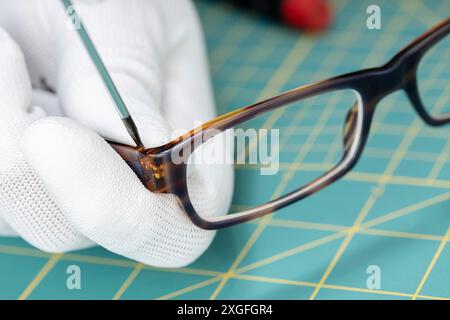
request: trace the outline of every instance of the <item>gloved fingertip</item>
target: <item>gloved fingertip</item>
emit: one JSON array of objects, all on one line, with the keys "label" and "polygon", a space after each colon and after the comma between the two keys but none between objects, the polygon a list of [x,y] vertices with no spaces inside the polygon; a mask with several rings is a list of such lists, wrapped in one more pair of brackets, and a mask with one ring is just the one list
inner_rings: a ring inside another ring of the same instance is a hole
[{"label": "gloved fingertip", "polygon": [[142,140],[144,144],[144,146],[148,148],[153,147],[157,147],[165,144],[170,141],[171,133],[170,135],[171,129],[166,125],[166,121],[161,118],[157,116],[139,115],[134,115],[133,118],[135,122]]}]

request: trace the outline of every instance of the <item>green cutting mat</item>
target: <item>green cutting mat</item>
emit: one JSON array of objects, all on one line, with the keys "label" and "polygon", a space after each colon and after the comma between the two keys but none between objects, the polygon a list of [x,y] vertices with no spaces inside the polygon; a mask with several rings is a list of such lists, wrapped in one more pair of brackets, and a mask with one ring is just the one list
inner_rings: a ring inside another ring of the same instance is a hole
[{"label": "green cutting mat", "polygon": [[[426,127],[417,118],[402,93],[398,93],[383,101],[376,116],[371,138],[363,157],[355,170],[344,179],[309,199],[280,211],[265,225],[258,221],[220,231],[212,246],[198,261],[186,268],[165,270],[143,266],[98,248],[61,255],[51,255],[38,251],[17,238],[0,238],[0,298],[112,299],[170,299],[248,298],[253,299],[371,299],[450,298],[450,200],[450,127],[435,129]],[[382,30],[366,30],[366,7],[374,1],[335,1],[336,21],[329,33],[316,37],[306,36],[236,10],[223,2],[196,1],[205,29],[217,102],[221,113],[306,83],[341,73],[381,64],[412,39],[450,13],[450,1],[384,1],[378,0],[382,13]],[[67,267],[74,264],[81,268],[81,290],[66,289]],[[367,289],[368,266],[377,266],[380,272],[381,289]],[[363,217],[362,225],[357,223]]]}]

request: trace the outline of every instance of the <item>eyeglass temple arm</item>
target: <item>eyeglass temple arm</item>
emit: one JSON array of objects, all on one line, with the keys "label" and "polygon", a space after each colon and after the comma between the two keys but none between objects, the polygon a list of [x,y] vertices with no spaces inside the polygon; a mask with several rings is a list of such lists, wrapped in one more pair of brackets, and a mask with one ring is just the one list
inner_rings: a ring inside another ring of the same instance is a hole
[{"label": "eyeglass temple arm", "polygon": [[136,144],[139,149],[144,147],[137,128],[126,106],[106,68],[85,28],[72,3],[71,0],[61,0],[69,17],[76,20],[78,24],[76,28],[81,39],[87,51],[102,79],[115,105],[117,111],[125,126],[128,133]]}]

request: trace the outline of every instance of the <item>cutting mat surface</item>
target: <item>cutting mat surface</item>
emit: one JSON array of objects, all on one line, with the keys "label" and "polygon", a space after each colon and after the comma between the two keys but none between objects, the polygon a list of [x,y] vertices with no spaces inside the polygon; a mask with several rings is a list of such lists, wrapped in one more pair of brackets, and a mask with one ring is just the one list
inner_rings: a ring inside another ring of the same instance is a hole
[{"label": "cutting mat surface", "polygon": [[[220,231],[209,250],[195,263],[185,268],[164,270],[144,266],[97,248],[61,255],[53,255],[37,251],[18,238],[0,238],[0,298],[57,299],[112,299],[207,299],[212,298],[235,299],[412,299],[450,298],[450,127],[435,129],[427,127],[419,120],[401,92],[383,100],[375,118],[371,137],[363,157],[353,172],[344,179],[309,199],[282,210],[269,221],[258,221]],[[382,11],[382,30],[367,30],[366,24],[367,1],[335,1],[336,21],[330,32],[318,37],[306,36],[234,9],[221,1],[196,1],[205,30],[217,103],[222,113],[306,83],[342,73],[382,64],[404,45],[441,19],[450,14],[450,1],[382,1],[378,3]],[[67,267],[77,265],[81,270],[81,290],[66,289]],[[381,288],[375,291],[367,287],[370,265],[380,271]]]}]

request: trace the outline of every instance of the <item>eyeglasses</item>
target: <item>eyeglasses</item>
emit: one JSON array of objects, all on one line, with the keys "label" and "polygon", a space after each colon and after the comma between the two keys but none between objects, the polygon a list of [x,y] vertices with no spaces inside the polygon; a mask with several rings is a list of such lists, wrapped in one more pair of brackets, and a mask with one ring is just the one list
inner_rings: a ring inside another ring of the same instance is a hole
[{"label": "eyeglasses", "polygon": [[[382,99],[396,91],[403,91],[420,117],[430,126],[439,126],[450,123],[450,104],[448,100],[450,68],[450,19],[446,19],[408,45],[383,66],[349,73],[297,88],[261,102],[241,108],[213,119],[162,146],[146,149],[142,144],[136,127],[83,25],[79,29],[80,36],[103,79],[131,136],[138,147],[109,142],[136,174],[149,191],[176,195],[181,206],[194,224],[203,229],[217,229],[234,225],[261,217],[314,194],[341,178],[354,167],[361,155],[368,137],[376,107]],[[238,173],[235,178],[235,198],[246,203],[241,211],[233,213],[217,212],[212,204],[229,202],[232,196],[225,187],[233,183],[233,166]],[[67,8],[71,6],[70,0],[62,0]]]}]

